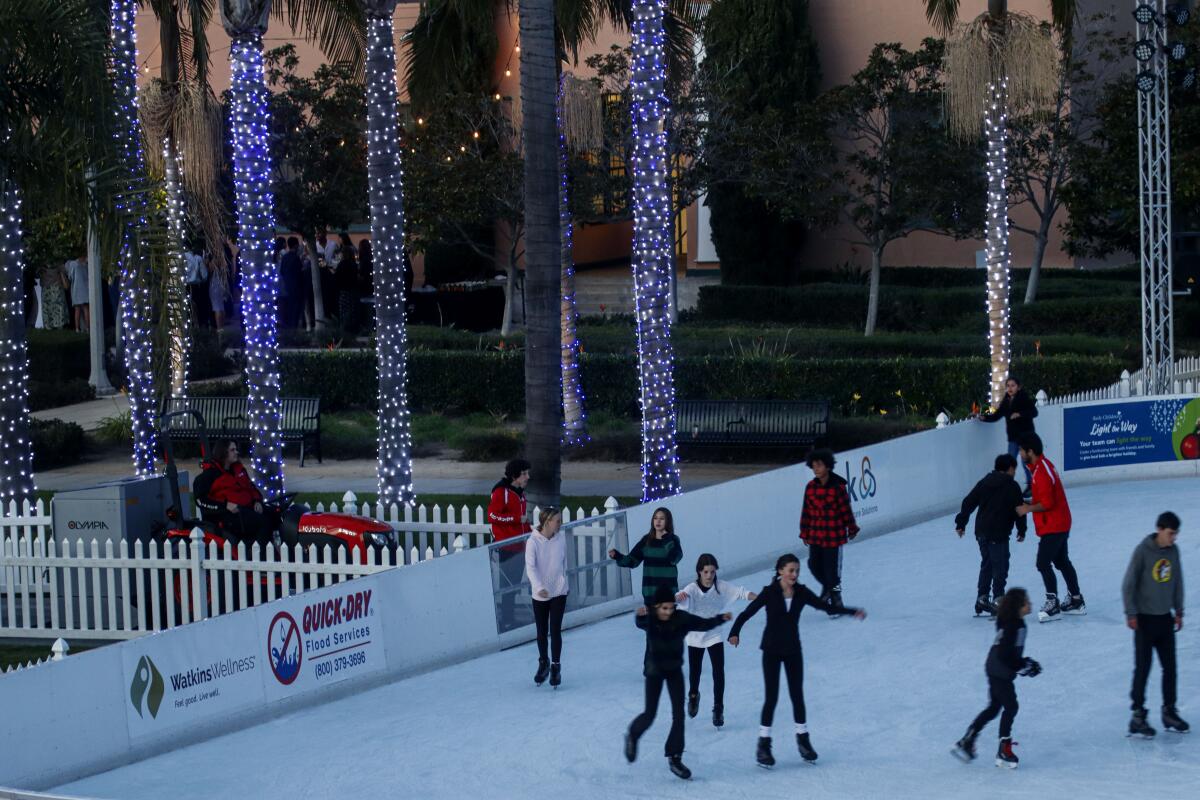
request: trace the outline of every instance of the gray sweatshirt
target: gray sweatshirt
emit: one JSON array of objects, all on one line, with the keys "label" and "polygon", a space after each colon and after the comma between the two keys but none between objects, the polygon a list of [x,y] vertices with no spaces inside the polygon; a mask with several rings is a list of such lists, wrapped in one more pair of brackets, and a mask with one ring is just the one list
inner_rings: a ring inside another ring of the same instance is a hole
[{"label": "gray sweatshirt", "polygon": [[1153,533],[1142,540],[1134,550],[1122,583],[1123,604],[1126,616],[1134,616],[1138,614],[1153,615],[1182,614],[1184,609],[1184,588],[1179,548],[1175,545],[1160,549]]}]

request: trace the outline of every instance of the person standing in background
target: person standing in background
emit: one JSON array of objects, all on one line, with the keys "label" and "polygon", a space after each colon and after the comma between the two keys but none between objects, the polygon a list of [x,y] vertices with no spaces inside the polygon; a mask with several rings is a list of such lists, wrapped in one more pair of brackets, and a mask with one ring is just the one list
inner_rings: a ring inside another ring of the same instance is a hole
[{"label": "person standing in background", "polygon": [[303,293],[301,281],[302,265],[298,252],[299,242],[298,237],[292,236],[286,240],[286,249],[280,261],[281,327],[288,330],[298,327],[303,311]]},{"label": "person standing in background", "polygon": [[[531,463],[523,458],[511,459],[505,466],[504,476],[492,489],[487,512],[493,536],[493,543],[520,536],[531,531],[531,527],[527,520],[527,507],[524,491],[530,479]],[[519,543],[498,548],[498,570],[505,583],[501,588],[508,589],[519,585],[524,571],[523,546]],[[516,592],[506,590],[501,597],[500,618],[501,624],[505,629],[516,626],[515,609]]]},{"label": "person standing in background", "polygon": [[[1034,419],[1038,414],[1036,403],[1024,390],[1019,379],[1009,374],[1005,384],[1005,393],[998,407],[993,412],[980,415],[982,421],[990,423],[1003,419],[1005,423],[1008,453],[1015,458],[1019,458],[1020,442],[1022,437],[1035,432]],[[1032,476],[1029,467],[1024,468],[1025,482],[1024,493],[1027,497],[1030,493]]]},{"label": "person standing in background", "polygon": [[80,251],[81,255],[76,259],[66,262],[64,269],[70,292],[70,300],[74,310],[74,329],[78,332],[87,333],[90,329],[89,281],[87,252],[85,248]]},{"label": "person standing in background", "polygon": [[[63,266],[51,263],[42,267],[37,276],[41,284],[41,302],[42,322],[44,329],[55,330],[66,328],[68,317],[66,290],[69,285]],[[26,324],[32,326],[36,315],[27,316]]]},{"label": "person standing in background", "polygon": [[339,316],[342,328],[350,335],[356,331],[358,298],[357,291],[359,277],[355,251],[348,234],[343,232],[340,236],[342,242],[335,275],[338,294]]},{"label": "person standing in background", "polygon": [[193,314],[198,327],[207,327],[212,324],[212,316],[210,312],[209,284],[210,273],[203,254],[203,247],[201,243],[195,241],[191,248],[184,255],[186,266],[186,281]]}]

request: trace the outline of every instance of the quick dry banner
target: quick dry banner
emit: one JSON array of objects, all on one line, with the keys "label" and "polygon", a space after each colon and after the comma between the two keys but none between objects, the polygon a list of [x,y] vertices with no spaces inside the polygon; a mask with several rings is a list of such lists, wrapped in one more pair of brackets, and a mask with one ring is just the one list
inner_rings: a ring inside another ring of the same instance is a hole
[{"label": "quick dry banner", "polygon": [[1127,401],[1063,408],[1064,470],[1072,470],[1123,465],[1200,459],[1200,398],[1169,398],[1158,400]]}]

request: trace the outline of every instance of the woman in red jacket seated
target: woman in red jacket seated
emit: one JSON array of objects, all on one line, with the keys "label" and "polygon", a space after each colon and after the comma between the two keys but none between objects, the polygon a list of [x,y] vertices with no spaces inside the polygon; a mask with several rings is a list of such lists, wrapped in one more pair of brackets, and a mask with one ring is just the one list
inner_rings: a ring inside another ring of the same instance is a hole
[{"label": "woman in red jacket seated", "polygon": [[253,483],[246,468],[239,460],[238,444],[232,441],[222,441],[214,448],[212,460],[202,463],[203,471],[194,484],[194,497],[204,520],[218,523],[226,532],[266,544],[278,528],[279,516],[277,511],[264,505],[263,495]]}]

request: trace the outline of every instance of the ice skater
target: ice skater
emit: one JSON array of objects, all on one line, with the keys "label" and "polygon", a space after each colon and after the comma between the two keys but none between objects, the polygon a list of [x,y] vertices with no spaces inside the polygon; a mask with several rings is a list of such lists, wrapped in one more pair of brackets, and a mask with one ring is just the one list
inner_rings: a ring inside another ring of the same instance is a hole
[{"label": "ice skater", "polygon": [[[999,602],[1005,591],[1010,562],[1009,539],[1015,523],[1017,530],[1017,542],[1024,541],[1027,528],[1026,517],[1017,514],[1017,507],[1023,504],[1022,492],[1015,480],[1017,461],[1012,455],[1002,454],[995,458],[994,470],[979,481],[962,501],[961,510],[955,518],[956,532],[961,539],[971,514],[978,509],[975,524],[975,536],[979,546],[981,561],[977,584],[976,615],[987,613],[994,616]],[[989,587],[993,599],[989,600]]]},{"label": "ice skater", "polygon": [[1184,598],[1183,577],[1177,540],[1181,519],[1168,510],[1158,516],[1155,532],[1143,538],[1133,552],[1122,583],[1122,594],[1127,626],[1134,631],[1135,666],[1131,694],[1133,715],[1129,725],[1129,734],[1151,739],[1156,733],[1146,720],[1145,693],[1153,652],[1157,652],[1162,672],[1162,699],[1161,720],[1165,729],[1187,733],[1190,725],[1180,718],[1176,708],[1177,688],[1175,633],[1183,628]]},{"label": "ice skater", "polygon": [[804,585],[797,583],[800,566],[798,557],[788,553],[777,560],[775,577],[737,617],[727,641],[737,648],[741,627],[762,608],[766,608],[767,617],[761,645],[763,674],[765,691],[756,756],[759,766],[772,767],[775,761],[771,751],[771,727],[780,687],[779,671],[782,665],[786,674],[793,710],[797,745],[801,756],[808,763],[816,762],[818,755],[812,747],[806,721],[806,711],[803,692],[803,656],[798,628],[801,610],[806,604],[831,615],[851,614],[858,620],[865,619],[866,611],[825,602]]},{"label": "ice skater", "polygon": [[1024,589],[1015,587],[1007,591],[1002,598],[997,611],[995,640],[988,653],[985,666],[989,689],[989,704],[973,721],[951,753],[967,763],[975,758],[975,741],[982,729],[999,714],[1000,718],[1000,738],[996,761],[998,767],[1016,768],[1019,760],[1012,749],[1015,744],[1011,739],[1012,725],[1019,708],[1015,688],[1015,676],[1020,675],[1033,677],[1041,673],[1041,666],[1034,660],[1023,655],[1027,630],[1023,618],[1031,612],[1032,608],[1028,594]]},{"label": "ice skater", "polygon": [[653,512],[650,531],[636,543],[629,554],[625,555],[612,548],[607,554],[623,568],[634,568],[642,564],[642,582],[641,591],[645,603],[649,605],[659,588],[667,588],[673,597],[678,590],[678,573],[677,566],[683,555],[680,542],[674,531],[672,515],[668,508],[660,507]]},{"label": "ice skater", "polygon": [[[1005,425],[1008,454],[1015,458],[1019,457],[1020,441],[1025,435],[1035,433],[1034,419],[1038,414],[1036,403],[1023,388],[1019,379],[1010,374],[1005,381],[1005,393],[999,405],[994,412],[981,414],[978,418],[985,422],[992,423],[1001,419],[1005,420]],[[1028,495],[1031,488],[1031,473],[1027,466],[1024,470],[1025,481],[1024,494]]]},{"label": "ice skater", "polygon": [[567,568],[565,536],[560,533],[561,513],[557,508],[550,507],[540,511],[538,529],[531,533],[525,544],[525,572],[529,579],[539,658],[534,680],[538,687],[549,677],[551,687],[557,688],[561,682],[562,625],[569,588],[566,572]]},{"label": "ice skater", "polygon": [[684,680],[682,671],[684,640],[689,633],[712,630],[730,619],[731,614],[725,613],[706,619],[676,609],[675,592],[661,585],[650,599],[649,608],[642,606],[636,611],[635,622],[638,628],[646,631],[646,648],[644,660],[645,694],[645,710],[633,720],[625,736],[625,756],[630,763],[636,761],[638,741],[655,719],[662,688],[666,685],[672,708],[672,722],[665,749],[671,772],[681,779],[690,779],[692,773],[681,761],[684,745]]},{"label": "ice skater", "polygon": [[[1062,481],[1054,466],[1044,454],[1042,441],[1036,433],[1028,433],[1022,439],[1020,445],[1020,457],[1032,472],[1032,502],[1017,507],[1017,513],[1021,515],[1032,513],[1038,542],[1037,568],[1043,579],[1047,599],[1039,614],[1039,622],[1053,621],[1063,614],[1086,615],[1086,607],[1079,585],[1076,571],[1069,557],[1068,542],[1072,518]],[[1057,595],[1057,581],[1054,571],[1055,566],[1062,572],[1069,594],[1061,603]]]},{"label": "ice skater", "polygon": [[[754,600],[758,595],[740,586],[736,586],[717,577],[718,561],[713,555],[704,552],[696,563],[696,580],[685,587],[676,597],[680,608],[700,617],[710,617],[730,610],[735,603],[741,600]],[[713,702],[712,715],[713,725],[718,728],[724,726],[723,703],[725,682],[723,634],[719,629],[689,633],[686,639],[688,650],[689,674],[688,717],[694,718],[698,715],[700,695],[699,691],[705,653],[709,655],[713,676]]]},{"label": "ice skater", "polygon": [[800,537],[809,548],[809,569],[822,586],[821,599],[828,604],[841,605],[841,548],[847,541],[855,538],[859,531],[851,506],[845,480],[833,472],[835,461],[834,453],[827,449],[816,449],[808,455],[807,464],[815,477],[805,486],[800,523]]}]

